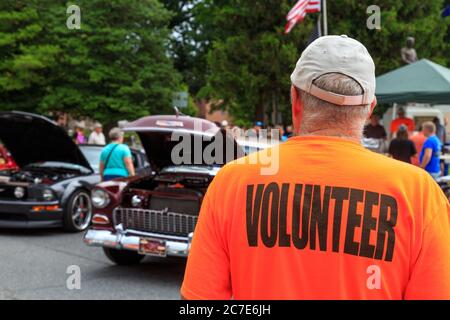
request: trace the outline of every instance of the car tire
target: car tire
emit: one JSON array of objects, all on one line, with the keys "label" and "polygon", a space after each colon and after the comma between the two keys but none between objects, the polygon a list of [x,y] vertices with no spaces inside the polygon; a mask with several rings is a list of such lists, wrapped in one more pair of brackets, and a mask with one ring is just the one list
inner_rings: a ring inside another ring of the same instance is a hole
[{"label": "car tire", "polygon": [[89,192],[83,189],[79,189],[72,193],[66,204],[64,212],[63,223],[64,229],[68,232],[75,233],[85,231],[89,226],[91,222],[93,210]]},{"label": "car tire", "polygon": [[143,260],[145,256],[141,255],[136,252],[125,250],[121,250],[109,248],[103,248],[105,254],[108,258],[109,260],[118,265],[123,266],[137,265],[138,264]]}]

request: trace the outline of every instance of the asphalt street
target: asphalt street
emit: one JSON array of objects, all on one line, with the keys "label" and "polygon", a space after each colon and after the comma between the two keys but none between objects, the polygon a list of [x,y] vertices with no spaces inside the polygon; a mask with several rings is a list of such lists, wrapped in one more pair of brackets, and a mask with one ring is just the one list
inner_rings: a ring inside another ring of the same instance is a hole
[{"label": "asphalt street", "polygon": [[[147,257],[140,265],[129,267],[120,267],[113,264],[105,257],[101,248],[94,248],[86,246],[82,241],[82,234],[67,234],[60,230],[0,230],[0,299],[85,299],[89,300],[106,299],[179,299],[179,290],[182,280],[186,262],[184,259],[160,259]],[[78,266],[81,275],[80,280],[81,288],[69,290],[67,285],[68,279],[71,275],[69,266]]]}]

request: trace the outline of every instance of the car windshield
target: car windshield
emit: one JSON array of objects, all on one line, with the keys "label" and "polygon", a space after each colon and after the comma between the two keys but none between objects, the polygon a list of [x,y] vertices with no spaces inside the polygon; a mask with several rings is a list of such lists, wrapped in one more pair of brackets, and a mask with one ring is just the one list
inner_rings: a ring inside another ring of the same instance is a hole
[{"label": "car windshield", "polygon": [[80,149],[94,171],[96,173],[98,173],[100,169],[100,156],[103,149],[103,147],[99,146],[80,146]]},{"label": "car windshield", "polygon": [[86,174],[91,172],[89,169],[79,165],[75,164],[60,162],[53,162],[49,161],[47,162],[33,163],[26,166],[25,165],[25,169],[28,168],[37,168],[52,169],[56,169],[71,170],[80,172]]}]

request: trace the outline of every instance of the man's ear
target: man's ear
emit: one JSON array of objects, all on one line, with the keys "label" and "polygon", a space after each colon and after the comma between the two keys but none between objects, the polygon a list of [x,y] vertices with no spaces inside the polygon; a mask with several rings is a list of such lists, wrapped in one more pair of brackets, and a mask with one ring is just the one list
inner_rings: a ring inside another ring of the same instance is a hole
[{"label": "man's ear", "polygon": [[299,94],[299,90],[293,85],[291,87],[291,94],[292,112],[292,116],[294,131],[297,135],[300,131],[300,126],[302,121],[303,115],[303,103]]},{"label": "man's ear", "polygon": [[371,108],[370,113],[368,119],[370,119],[370,117],[371,117],[373,113],[375,108],[376,108],[376,107],[378,103],[377,98],[375,95],[373,102],[371,104]]},{"label": "man's ear", "polygon": [[291,96],[292,108],[293,113],[298,113],[300,110],[299,104],[299,100],[300,98],[299,93],[296,87],[295,86],[291,86]]}]

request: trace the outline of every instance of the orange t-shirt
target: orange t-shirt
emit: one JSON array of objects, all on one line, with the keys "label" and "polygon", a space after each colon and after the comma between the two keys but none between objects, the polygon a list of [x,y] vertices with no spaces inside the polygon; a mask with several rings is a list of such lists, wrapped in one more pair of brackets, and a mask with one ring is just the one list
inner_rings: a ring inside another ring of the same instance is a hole
[{"label": "orange t-shirt", "polygon": [[395,135],[399,129],[401,125],[405,125],[408,129],[408,132],[414,132],[416,129],[414,120],[409,118],[398,118],[394,120],[393,120],[391,124],[391,128],[390,129],[391,133]]},{"label": "orange t-shirt", "polygon": [[424,133],[420,132],[410,137],[410,139],[415,145],[417,153],[412,159],[412,164],[418,166],[420,166],[420,162],[419,157],[422,151],[423,145],[427,139],[423,134]]},{"label": "orange t-shirt", "polygon": [[[256,164],[238,164],[249,160],[253,155],[225,166],[211,184],[203,203],[193,241],[181,293],[186,299],[263,299],[450,299],[450,205],[440,188],[426,172],[416,167],[374,153],[351,141],[332,137],[296,137],[271,150],[279,161],[271,166],[279,170],[276,174],[262,175],[262,168],[270,166],[268,161],[260,161]],[[255,155],[266,160],[263,151]]]}]

